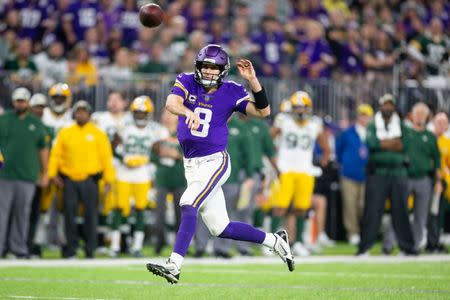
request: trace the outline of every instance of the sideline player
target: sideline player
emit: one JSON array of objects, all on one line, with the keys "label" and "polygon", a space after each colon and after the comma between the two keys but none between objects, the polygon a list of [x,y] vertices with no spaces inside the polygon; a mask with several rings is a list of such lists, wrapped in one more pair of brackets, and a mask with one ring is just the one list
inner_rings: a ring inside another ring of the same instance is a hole
[{"label": "sideline player", "polygon": [[164,277],[170,283],[178,283],[182,262],[196,229],[198,212],[213,236],[262,244],[272,249],[287,264],[290,271],[294,270],[294,262],[289,245],[287,232],[283,230],[276,233],[267,233],[257,229],[248,224],[229,220],[225,204],[225,198],[221,187],[230,175],[230,161],[226,149],[228,134],[227,121],[234,111],[262,118],[270,115],[270,107],[264,90],[257,78],[253,66],[249,60],[242,59],[238,61],[237,66],[240,74],[249,84],[256,102],[250,102],[250,97],[243,86],[232,81],[224,80],[230,68],[229,55],[218,45],[210,44],[201,49],[196,57],[195,73],[183,73],[178,75],[171,92],[167,98],[166,109],[179,116],[178,137],[184,153],[185,176],[187,180],[188,186],[180,201],[182,216],[180,227],[177,233],[174,249],[169,259],[162,265],[149,263],[146,268],[156,275]]},{"label": "sideline player", "polygon": [[120,249],[120,233],[119,229],[121,220],[126,219],[130,216],[131,210],[131,198],[134,198],[134,204],[136,219],[136,223],[131,250],[132,255],[136,257],[142,257],[141,253],[145,236],[144,232],[145,228],[144,211],[147,206],[148,193],[150,189],[150,161],[152,149],[158,142],[168,137],[169,133],[167,129],[155,121],[151,120],[151,115],[154,110],[153,101],[147,96],[139,96],[134,99],[130,106],[130,110],[133,115],[134,123],[126,126],[119,133],[120,141],[114,150],[120,161],[116,169],[117,185],[117,197],[114,209],[112,229],[111,248],[111,256],[117,257]]},{"label": "sideline player", "polygon": [[310,253],[304,246],[302,242],[303,226],[305,218],[306,212],[311,206],[311,200],[313,193],[315,179],[314,178],[317,169],[313,164],[313,155],[314,145],[317,140],[324,152],[320,165],[324,166],[328,163],[330,152],[327,140],[322,127],[322,121],[312,116],[312,100],[306,92],[302,91],[296,91],[289,99],[291,109],[291,113],[281,113],[275,118],[273,132],[274,138],[279,138],[277,165],[280,175],[280,183],[279,192],[273,204],[272,213],[272,230],[276,230],[279,226],[289,207],[292,203],[296,219],[296,237],[293,246],[293,251],[296,256],[308,256]]}]

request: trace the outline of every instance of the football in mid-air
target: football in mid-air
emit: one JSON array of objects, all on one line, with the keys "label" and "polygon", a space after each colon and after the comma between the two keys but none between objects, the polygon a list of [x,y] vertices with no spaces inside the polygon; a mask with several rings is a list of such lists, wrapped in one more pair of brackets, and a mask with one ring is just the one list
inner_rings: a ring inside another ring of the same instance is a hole
[{"label": "football in mid-air", "polygon": [[156,4],[152,3],[148,3],[150,4],[143,5],[140,9],[139,14],[139,18],[142,25],[146,27],[150,27],[150,28],[159,26],[162,22],[163,21],[164,13],[160,6]]}]

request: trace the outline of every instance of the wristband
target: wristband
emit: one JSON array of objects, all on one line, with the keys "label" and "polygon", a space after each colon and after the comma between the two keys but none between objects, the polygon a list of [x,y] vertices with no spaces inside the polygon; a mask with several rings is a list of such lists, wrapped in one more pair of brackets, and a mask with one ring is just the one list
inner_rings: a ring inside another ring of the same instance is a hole
[{"label": "wristband", "polygon": [[262,89],[258,92],[254,92],[252,91],[255,101],[255,105],[257,109],[263,109],[269,106],[269,104],[265,91],[264,87],[262,87]]}]

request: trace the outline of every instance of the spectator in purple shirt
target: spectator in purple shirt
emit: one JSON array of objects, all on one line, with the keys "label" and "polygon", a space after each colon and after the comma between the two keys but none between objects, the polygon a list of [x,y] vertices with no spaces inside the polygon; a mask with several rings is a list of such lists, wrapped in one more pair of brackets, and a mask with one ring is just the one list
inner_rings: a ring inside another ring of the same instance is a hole
[{"label": "spectator in purple shirt", "polygon": [[417,37],[419,35],[424,31],[424,27],[422,19],[418,12],[414,7],[415,6],[410,6],[406,8],[402,14],[402,17],[401,21],[405,29],[406,33],[407,40],[408,42],[413,39]]},{"label": "spectator in purple shirt", "polygon": [[355,23],[349,23],[347,26],[346,38],[345,42],[341,44],[341,48],[339,52],[338,61],[342,71],[346,77],[352,77],[361,75],[364,73],[363,56],[363,47],[360,41],[360,37],[358,29],[358,25]]},{"label": "spectator in purple shirt", "polygon": [[20,17],[21,28],[18,35],[22,38],[29,38],[35,42],[39,41],[41,39],[46,21],[47,17],[47,11],[45,7],[40,6],[37,0],[32,0],[25,3],[16,3],[15,8],[19,11]]},{"label": "spectator in purple shirt", "polygon": [[268,16],[264,16],[261,22],[261,33],[254,35],[252,41],[255,46],[256,55],[259,61],[255,60],[255,68],[258,74],[265,76],[279,76],[279,69],[283,51],[287,45],[283,34],[280,29],[280,26],[276,18]]},{"label": "spectator in purple shirt", "polygon": [[148,61],[150,57],[149,52],[150,54],[151,45],[152,41],[155,36],[155,30],[151,28],[144,27],[142,26],[139,31],[138,40],[133,43],[132,48],[133,49],[138,52],[139,58],[139,62],[140,64],[144,64]]},{"label": "spectator in purple shirt", "polygon": [[125,0],[124,5],[119,7],[120,17],[119,21],[119,25],[122,30],[122,42],[124,46],[128,47],[132,45],[138,38],[139,28],[140,30],[141,25],[139,21],[139,10],[137,6],[136,0]]},{"label": "spectator in purple shirt", "polygon": [[293,1],[293,8],[291,16],[291,19],[308,19],[309,17],[309,8],[310,6],[309,1],[301,0],[295,0],[297,1]]},{"label": "spectator in purple shirt", "polygon": [[89,55],[92,59],[96,66],[100,66],[105,65],[109,62],[109,57],[106,46],[103,42],[99,40],[97,28],[93,27],[89,28],[85,31],[85,35],[84,39]]},{"label": "spectator in purple shirt", "polygon": [[187,32],[190,33],[195,30],[200,30],[207,31],[210,18],[210,14],[206,8],[205,1],[203,0],[193,0],[187,8],[183,13],[183,15],[187,21]]},{"label": "spectator in purple shirt", "polygon": [[113,29],[119,24],[120,12],[114,0],[104,0],[100,2],[100,10],[101,16],[100,29],[101,35],[105,41],[109,36]]},{"label": "spectator in purple shirt", "polygon": [[299,71],[300,78],[316,79],[323,78],[330,78],[330,67],[335,64],[335,59],[327,42],[324,38],[324,32],[323,27],[318,21],[310,21],[307,26],[306,33],[306,40],[301,42],[298,47],[298,57],[297,62],[300,68]]},{"label": "spectator in purple shirt", "polygon": [[97,1],[85,0],[81,0],[79,1],[75,1],[69,6],[67,10],[63,15],[63,29],[68,41],[70,45],[74,45],[78,41],[83,41],[85,31],[89,28],[97,26],[98,21],[101,21],[101,16],[99,8]]},{"label": "spectator in purple shirt", "polygon": [[319,21],[324,27],[328,27],[329,25],[329,21],[328,14],[326,10],[322,5],[320,0],[309,0],[309,9],[308,16],[313,20]]},{"label": "spectator in purple shirt", "polygon": [[[67,10],[70,4],[70,0],[61,0],[57,2],[50,0],[49,3],[50,6],[47,7],[47,15],[48,17],[45,23],[45,30],[42,39],[42,43],[44,47],[48,47],[52,43],[55,41],[59,41],[63,42],[65,50],[66,49],[70,48],[70,43],[68,42],[68,38],[64,32],[62,24],[62,17]],[[55,7],[49,7],[53,5]],[[39,2],[42,3],[42,1]]]},{"label": "spectator in purple shirt", "polygon": [[444,28],[447,28],[447,33],[450,26],[450,5],[442,0],[434,0],[436,1],[431,1],[427,10],[427,12],[425,20],[427,24],[430,24],[433,17],[437,17],[438,18],[442,21]]},{"label": "spectator in purple shirt", "polygon": [[207,37],[207,44],[217,44],[223,46],[227,44],[230,40],[230,34],[228,30],[225,28],[228,28],[227,23],[225,19],[216,19],[216,18],[211,21],[210,25],[210,29],[209,33]]}]

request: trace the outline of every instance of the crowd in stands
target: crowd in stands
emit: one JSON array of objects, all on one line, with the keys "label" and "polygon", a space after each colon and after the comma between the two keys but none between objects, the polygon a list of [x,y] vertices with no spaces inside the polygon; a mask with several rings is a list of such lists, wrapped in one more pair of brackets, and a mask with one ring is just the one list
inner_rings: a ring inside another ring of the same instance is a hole
[{"label": "crowd in stands", "polygon": [[449,71],[441,66],[448,64],[449,52],[450,5],[444,0],[427,1],[413,0],[404,1],[392,0],[364,1],[360,0],[252,1],[215,1],[191,0],[159,1],[165,12],[164,24],[156,29],[143,27],[139,22],[138,15],[140,2],[135,0],[71,1],[42,0],[20,1],[2,1],[0,8],[0,70],[14,72],[13,82],[31,84],[38,80],[46,90],[56,82],[66,82],[72,86],[93,86],[102,78],[109,84],[129,78],[134,72],[154,74],[191,71],[194,58],[199,49],[207,43],[216,43],[226,48],[232,58],[251,57],[260,76],[283,78],[299,77],[303,79],[334,79],[350,81],[360,76],[369,81],[375,81],[380,77],[392,77],[394,65],[402,65],[402,79],[422,80],[427,76]]}]

